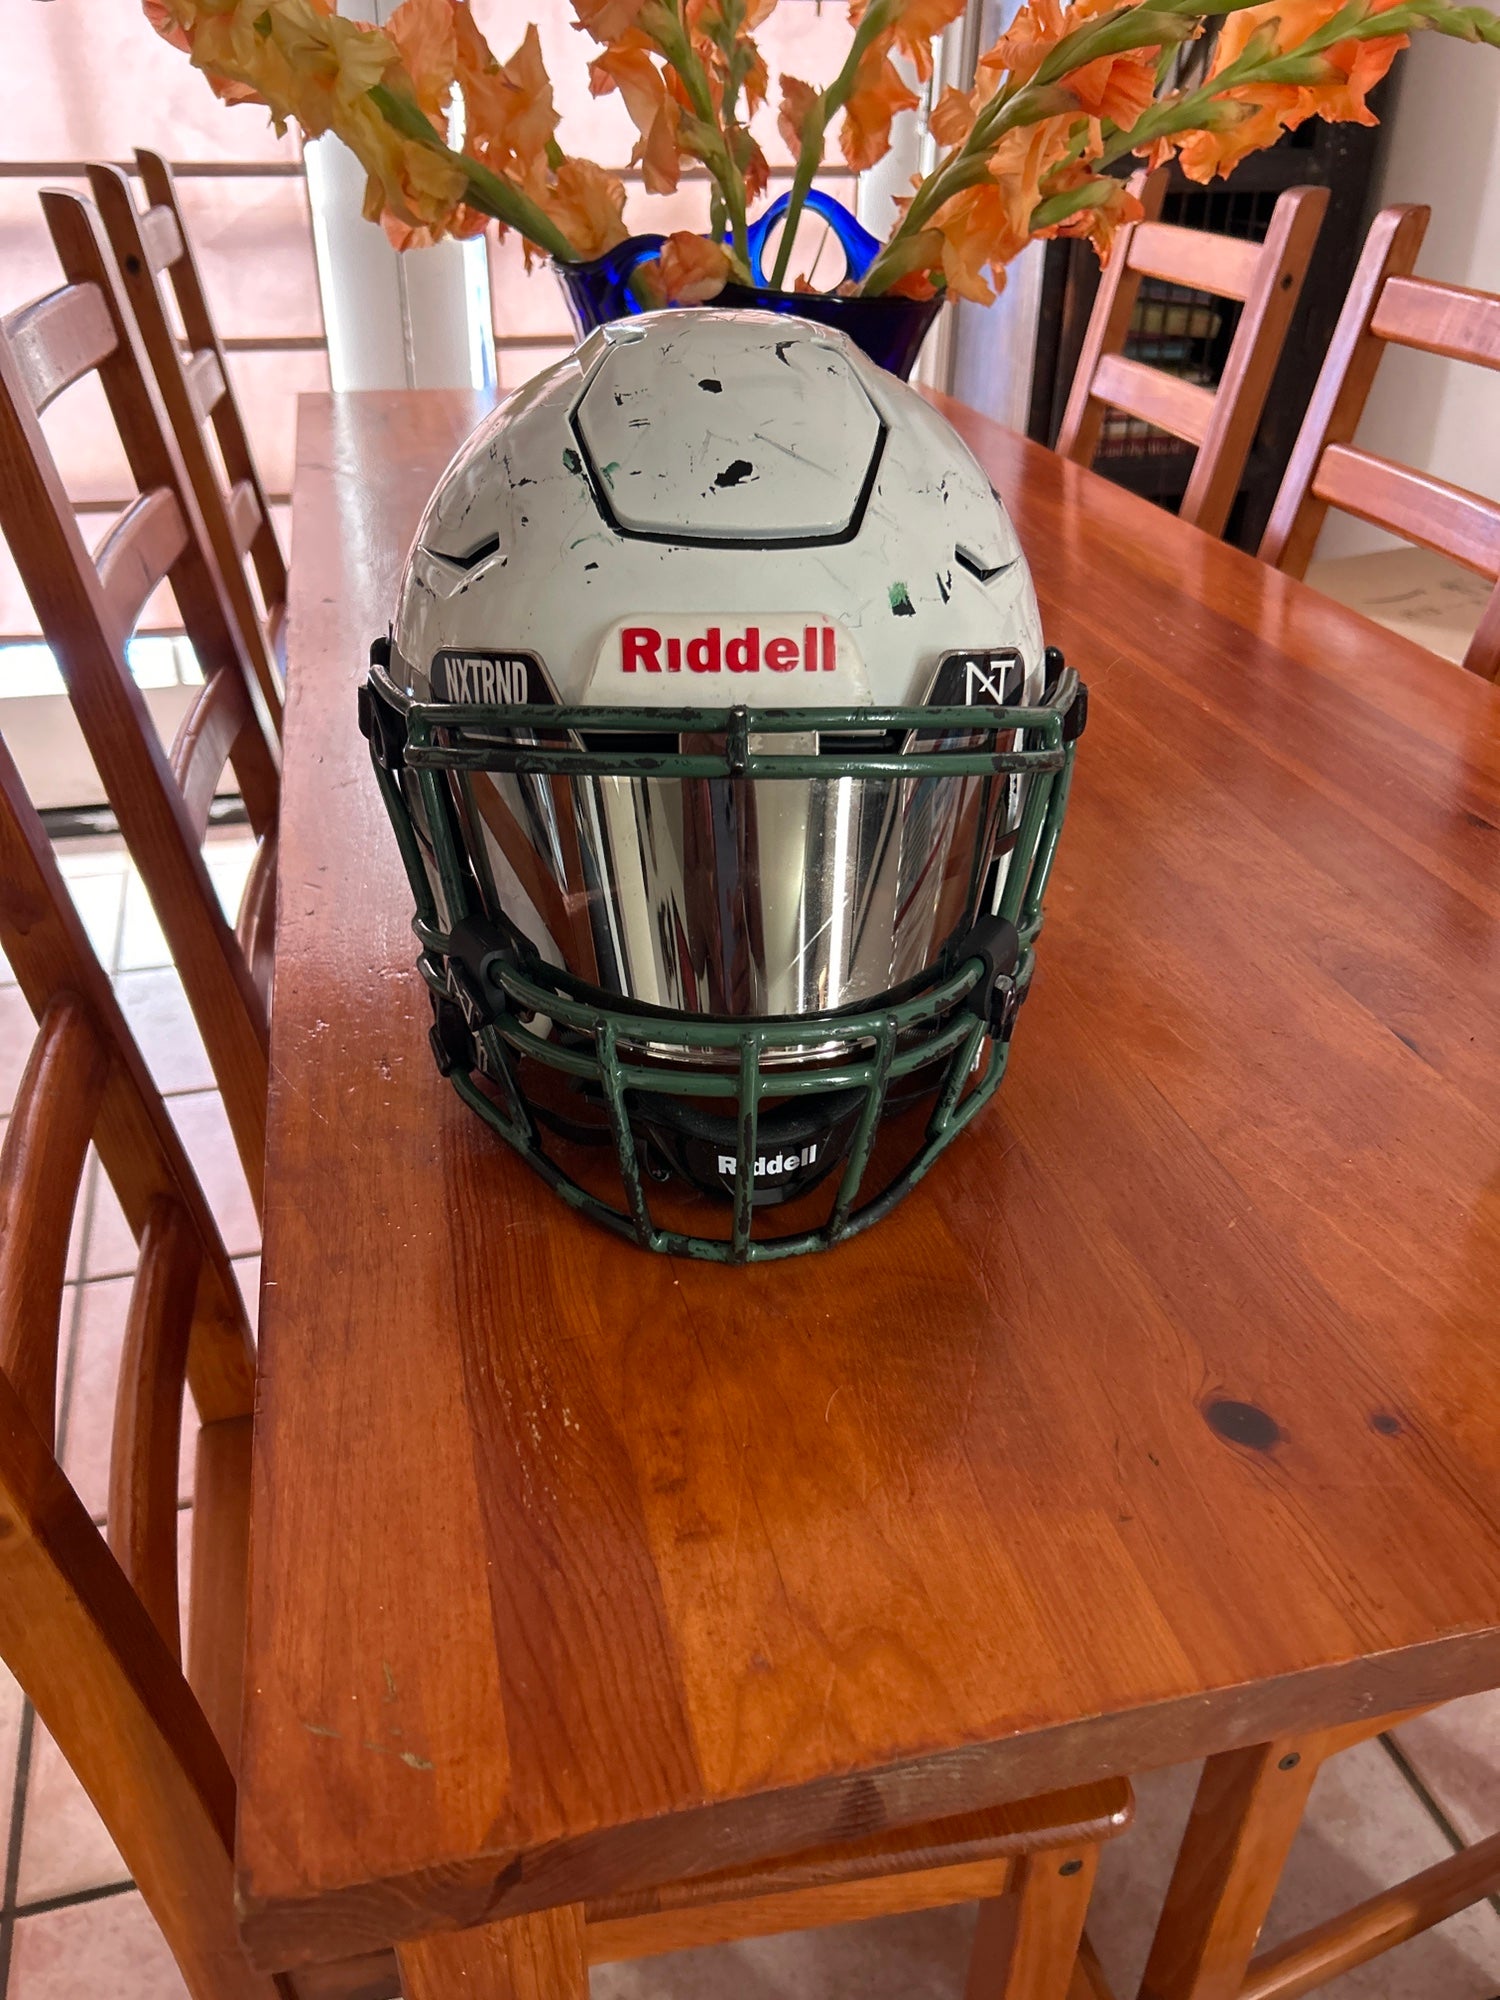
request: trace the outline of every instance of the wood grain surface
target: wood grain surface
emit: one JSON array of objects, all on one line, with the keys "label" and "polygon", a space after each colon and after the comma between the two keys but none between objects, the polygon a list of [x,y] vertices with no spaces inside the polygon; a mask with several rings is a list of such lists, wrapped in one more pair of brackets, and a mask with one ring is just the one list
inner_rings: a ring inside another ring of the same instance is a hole
[{"label": "wood grain surface", "polygon": [[1500,1266],[1500,693],[1086,472],[948,405],[1009,506],[1034,570],[1047,626],[1094,696],[1031,997],[997,1102],[887,1223],[825,1257],[737,1270],[650,1257],[573,1217],[454,1097],[432,1068],[405,883],[355,724],[355,693],[422,503],[480,406],[455,393],[305,399],[297,482],[239,1870],[246,1938],[267,1966],[397,1942],[1387,1711],[1500,1682],[1500,1427],[1493,1353]]}]

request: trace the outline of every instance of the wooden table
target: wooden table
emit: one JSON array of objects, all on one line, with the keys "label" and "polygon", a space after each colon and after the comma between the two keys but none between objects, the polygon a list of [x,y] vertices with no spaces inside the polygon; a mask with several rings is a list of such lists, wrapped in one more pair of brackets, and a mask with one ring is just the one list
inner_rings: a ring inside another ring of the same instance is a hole
[{"label": "wooden table", "polygon": [[997,1102],[888,1222],[829,1256],[737,1270],[650,1257],[575,1218],[457,1101],[432,1068],[405,883],[355,724],[355,693],[421,504],[479,407],[459,394],[304,399],[297,478],[241,1856],[245,1937],[276,1968],[1465,1692],[1500,1682],[1500,1064],[1500,693],[973,414],[953,413],[1008,504],[1032,563],[1048,626],[1094,695],[1034,989]]}]

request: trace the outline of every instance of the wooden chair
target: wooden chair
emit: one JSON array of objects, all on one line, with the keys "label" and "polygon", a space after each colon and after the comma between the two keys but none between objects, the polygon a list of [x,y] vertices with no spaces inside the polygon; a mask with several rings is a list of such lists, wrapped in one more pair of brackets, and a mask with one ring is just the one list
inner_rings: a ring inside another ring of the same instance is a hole
[{"label": "wooden chair", "polygon": [[1319,1770],[1329,1758],[1424,1712],[1416,1709],[1327,1731],[1219,1754],[1206,1762],[1140,1989],[1139,2000],[1293,2000],[1430,1928],[1500,1888],[1500,1834],[1493,1835],[1259,1955],[1253,1955]]},{"label": "wooden chair", "polygon": [[[0,745],[0,939],[39,1027],[0,1154],[0,1651],[98,1807],[195,1992],[270,2000],[274,1987],[243,1965],[233,1928],[231,1852],[247,1530],[254,1352],[233,1272],[186,1156],[90,947],[8,753]],[[89,1143],[95,1143],[140,1248],[121,1363],[111,1457],[107,1541],[60,1470],[53,1440],[67,1243]],[[185,1381],[200,1415],[186,1648],[180,1636],[177,1572],[179,1438]]]},{"label": "wooden chair", "polygon": [[1353,439],[1385,347],[1390,344],[1500,369],[1500,297],[1411,276],[1430,216],[1426,206],[1393,206],[1380,212],[1370,230],[1259,550],[1261,558],[1294,576],[1303,577],[1330,505],[1449,558],[1496,584],[1462,664],[1489,680],[1500,677],[1500,499],[1488,499],[1354,447]]},{"label": "wooden chair", "polygon": [[[0,1153],[0,1651],[93,1800],[198,2000],[364,2000],[398,1991],[395,1959],[387,1952],[278,1979],[253,1970],[239,1948],[233,1910],[233,1838],[248,1546],[254,1352],[232,1270],[193,1173],[71,903],[42,828],[0,743],[0,939],[39,1028]],[[1113,1781],[599,1902],[579,1929],[578,1975],[558,1993],[584,1994],[583,1963],[641,1956],[714,1941],[981,1899],[969,2000],[1064,2000],[1073,1982],[1099,1844],[1129,1823],[1130,1787]],[[107,1531],[98,1530],[55,1459],[54,1426],[67,1249],[77,1192],[91,1141],[96,1144],[139,1246],[113,1429]],[[177,1584],[177,1475],[185,1382],[199,1414],[187,1631],[183,1642]],[[420,1967],[444,1942],[428,1939],[414,1954]],[[418,1971],[409,1993],[435,1992]]]},{"label": "wooden chair", "polygon": [[[1304,187],[1284,191],[1277,203],[1263,244],[1162,223],[1158,220],[1170,170],[1162,168],[1137,184],[1146,217],[1122,231],[1103,272],[1057,441],[1057,452],[1084,465],[1093,461],[1107,407],[1122,410],[1198,448],[1179,516],[1216,536],[1224,533],[1329,199],[1326,188]],[[1147,276],[1237,302],[1243,307],[1216,391],[1123,354],[1142,281]]]},{"label": "wooden chair", "polygon": [[[282,702],[281,656],[287,589],[285,564],[181,212],[170,168],[159,155],[138,149],[136,159],[149,206],[139,211],[127,175],[114,165],[89,166],[88,179],[236,620],[268,709],[279,728]],[[186,340],[186,352],[180,343],[165,293],[169,283]],[[229,483],[227,492],[209,440],[210,427]],[[247,561],[260,593],[257,602]]]},{"label": "wooden chair", "polygon": [[[0,320],[0,526],[60,668],[91,755],[156,911],[199,1026],[257,1208],[262,1185],[268,1074],[268,1001],[274,916],[275,825],[279,801],[279,748],[253,671],[207,550],[202,524],[91,209],[78,196],[50,190],[41,198],[67,283]],[[97,371],[139,494],[90,556],[38,418],[63,389]],[[170,751],[164,752],[127,664],[126,645],[147,600],[164,577],[169,581],[206,680]],[[259,843],[235,932],[225,921],[201,851],[213,799],[226,765],[232,770]]]}]

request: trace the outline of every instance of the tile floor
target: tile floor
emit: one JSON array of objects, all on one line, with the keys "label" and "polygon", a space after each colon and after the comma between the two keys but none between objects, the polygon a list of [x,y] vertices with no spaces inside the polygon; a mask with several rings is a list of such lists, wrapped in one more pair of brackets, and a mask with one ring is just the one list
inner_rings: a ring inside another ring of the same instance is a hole
[{"label": "tile floor", "polygon": [[[182,2000],[186,1989],[97,1817],[3,1666],[0,1670],[0,2000]],[[1500,1693],[1453,1704],[1403,1729],[1395,1744],[1369,1743],[1324,1769],[1267,1930],[1268,1943],[1329,1915],[1500,1827]],[[202,1049],[148,902],[121,853],[104,842],[68,847],[60,855],[72,892],[209,1194],[253,1311],[258,1280],[257,1225]],[[966,1908],[604,1969],[593,1975],[596,2000],[959,2000],[972,1917]],[[112,1392],[134,1246],[107,1185],[92,1168],[83,1195],[71,1259],[60,1433],[65,1462],[90,1507],[102,1515]],[[1153,1772],[1139,1781],[1137,1824],[1106,1850],[1090,1928],[1121,2000],[1132,1996],[1195,1782],[1192,1768]],[[1500,1914],[1484,1903],[1322,1991],[1332,2000],[1500,2000]],[[8,1110],[29,1040],[30,1017],[0,961],[0,1126]],[[245,838],[228,831],[212,836],[210,867],[228,907],[236,904],[250,852]],[[184,1527],[192,1526],[185,1461]]]}]

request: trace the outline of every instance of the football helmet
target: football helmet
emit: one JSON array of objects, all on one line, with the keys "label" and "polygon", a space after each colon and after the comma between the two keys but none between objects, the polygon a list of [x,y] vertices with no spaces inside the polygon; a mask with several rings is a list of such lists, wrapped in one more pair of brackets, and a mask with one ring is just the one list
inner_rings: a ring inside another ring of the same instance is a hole
[{"label": "football helmet", "polygon": [[573,1206],[649,1248],[741,1263],[831,1245],[885,1215],[995,1092],[1032,970],[1044,888],[1059,837],[1086,691],[1043,641],[1028,570],[1005,512],[964,443],[930,405],[823,324],[712,307],[650,314],[605,326],[506,400],[466,441],[432,495],[408,557],[390,633],[375,643],[361,717],[413,890],[436,1062],[458,1091]]}]

